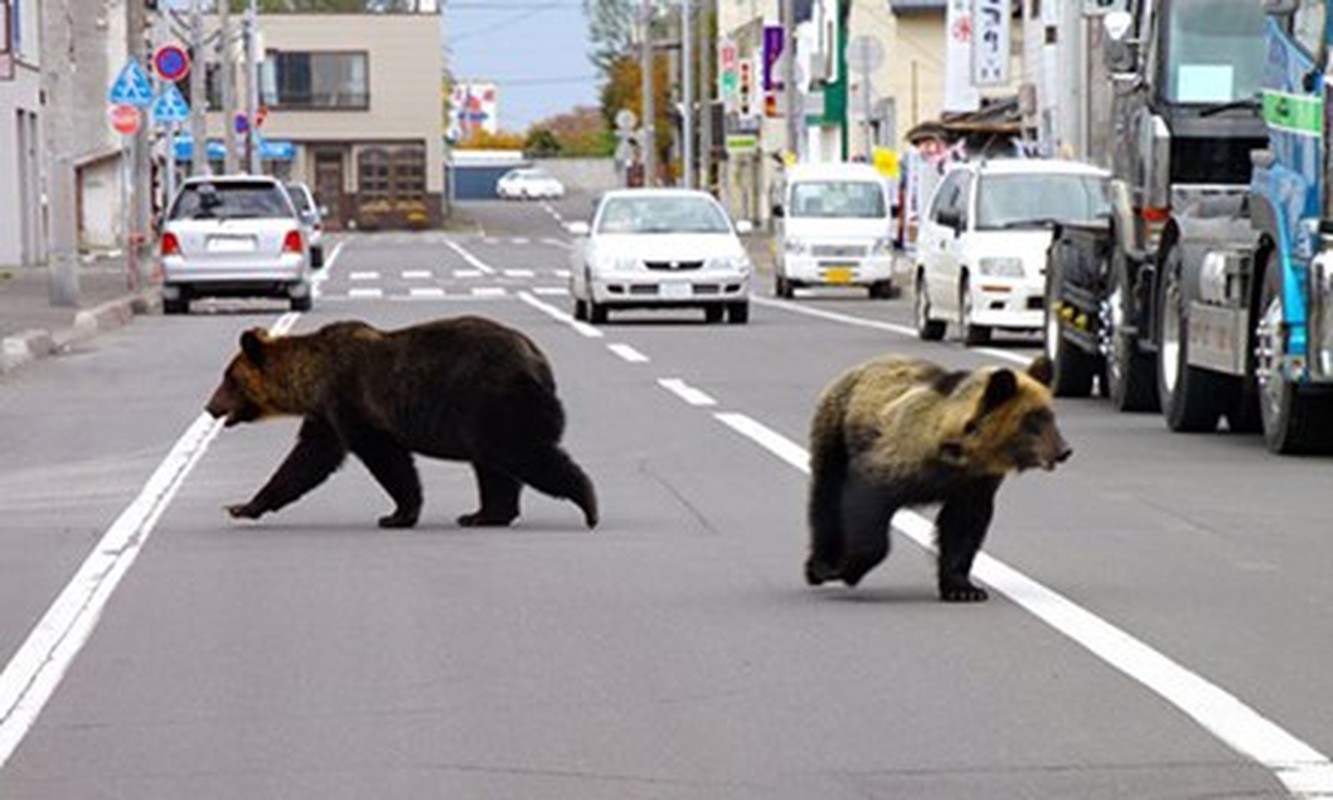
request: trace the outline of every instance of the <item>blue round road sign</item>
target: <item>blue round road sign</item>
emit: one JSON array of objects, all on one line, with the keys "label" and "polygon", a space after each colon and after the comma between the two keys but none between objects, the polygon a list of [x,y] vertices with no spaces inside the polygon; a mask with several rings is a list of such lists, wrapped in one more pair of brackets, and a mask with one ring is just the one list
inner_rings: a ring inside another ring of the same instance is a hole
[{"label": "blue round road sign", "polygon": [[161,46],[155,53],[153,60],[154,66],[159,76],[170,81],[177,81],[186,76],[190,68],[190,62],[188,54],[182,47],[172,44]]}]

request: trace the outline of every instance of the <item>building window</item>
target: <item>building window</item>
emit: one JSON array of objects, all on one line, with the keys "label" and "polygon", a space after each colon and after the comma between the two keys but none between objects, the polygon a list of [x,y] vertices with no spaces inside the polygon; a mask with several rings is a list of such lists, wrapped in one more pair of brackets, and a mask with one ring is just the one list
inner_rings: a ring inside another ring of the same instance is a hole
[{"label": "building window", "polygon": [[270,51],[266,56],[262,83],[264,103],[268,107],[288,110],[369,109],[368,54],[363,52],[300,52]]}]

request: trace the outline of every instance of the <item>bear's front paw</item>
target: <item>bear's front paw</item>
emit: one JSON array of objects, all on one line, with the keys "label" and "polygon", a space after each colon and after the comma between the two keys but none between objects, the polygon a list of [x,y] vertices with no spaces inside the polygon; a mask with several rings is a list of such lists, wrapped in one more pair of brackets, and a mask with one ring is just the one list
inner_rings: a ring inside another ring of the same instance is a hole
[{"label": "bear's front paw", "polygon": [[943,602],[956,603],[974,603],[987,601],[989,596],[986,590],[967,582],[945,585],[940,585],[940,598]]},{"label": "bear's front paw", "polygon": [[228,505],[224,508],[232,518],[241,519],[257,519],[264,513],[250,503]]},{"label": "bear's front paw", "polygon": [[840,570],[815,559],[809,559],[805,565],[805,579],[808,585],[817,586],[827,581],[834,580],[840,578]]},{"label": "bear's front paw", "polygon": [[378,518],[379,527],[388,529],[409,528],[414,527],[418,520],[418,513],[407,513],[400,511],[396,511],[395,513]]},{"label": "bear's front paw", "polygon": [[516,516],[500,515],[479,511],[474,513],[462,515],[457,518],[457,523],[463,527],[507,527]]}]

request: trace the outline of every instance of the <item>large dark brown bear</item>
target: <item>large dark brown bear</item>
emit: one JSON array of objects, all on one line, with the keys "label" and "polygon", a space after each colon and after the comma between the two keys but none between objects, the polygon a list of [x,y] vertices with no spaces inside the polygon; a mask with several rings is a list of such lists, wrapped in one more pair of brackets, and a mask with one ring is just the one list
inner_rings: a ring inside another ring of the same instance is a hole
[{"label": "large dark brown bear", "polygon": [[519,494],[524,483],[552,496],[571,500],[581,508],[589,529],[599,522],[593,483],[560,446],[565,419],[549,363],[537,346],[520,332],[480,317],[461,317],[386,332],[357,321],[336,322],[307,335],[273,337],[261,328],[247,331],[240,338],[241,352],[233,358],[206,409],[228,426],[278,415],[297,415],[303,418],[296,445],[272,477],[248,502],[227,507],[233,517],[252,519],[288,505],[322,482],[339,467],[349,451],[358,457],[393,499],[397,509],[377,521],[382,528],[406,528],[417,524],[422,505],[422,491],[412,453],[472,463],[480,491],[480,510],[457,518],[462,526],[506,526],[519,515]]},{"label": "large dark brown bear", "polygon": [[1024,374],[1004,367],[955,372],[926,361],[890,358],[869,361],[846,372],[826,389],[817,405],[811,432],[811,477],[808,514],[812,540],[804,575],[811,586],[838,579],[853,587],[889,553],[889,522],[899,508],[937,503],[938,588],[941,599],[950,602],[986,601],[987,592],[970,581],[971,567],[992,519],[995,495],[1006,473],[1037,467],[1050,470],[1072,454],[1056,424],[1050,395],[1051,362],[1041,355]]}]

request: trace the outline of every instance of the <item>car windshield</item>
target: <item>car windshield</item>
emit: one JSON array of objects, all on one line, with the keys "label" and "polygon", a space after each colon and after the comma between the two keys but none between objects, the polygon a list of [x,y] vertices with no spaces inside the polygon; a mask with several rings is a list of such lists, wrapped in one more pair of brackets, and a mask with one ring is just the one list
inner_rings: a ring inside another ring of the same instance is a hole
[{"label": "car windshield", "polygon": [[864,181],[802,181],[792,185],[790,217],[837,217],[878,218],[886,216],[883,192],[880,184]]},{"label": "car windshield", "polygon": [[260,182],[237,182],[217,183],[206,182],[186,185],[181,191],[173,206],[170,218],[174,220],[187,219],[225,219],[293,216],[293,210],[280,189],[272,183]]},{"label": "car windshield", "polygon": [[731,230],[724,211],[709,199],[692,197],[615,197],[605,201],[597,222],[597,233],[725,233]]},{"label": "car windshield", "polygon": [[1105,178],[1095,175],[1064,175],[1048,174],[1033,174],[981,175],[977,189],[976,226],[977,230],[1045,226],[1054,221],[1076,221],[1093,219],[1111,211],[1109,184]]},{"label": "car windshield", "polygon": [[1253,97],[1260,92],[1261,72],[1266,63],[1263,30],[1265,15],[1262,4],[1257,2],[1218,2],[1214,0],[1175,0],[1170,5],[1166,22],[1167,52],[1164,68],[1167,76],[1165,98],[1169,102],[1195,104],[1225,103]]}]

